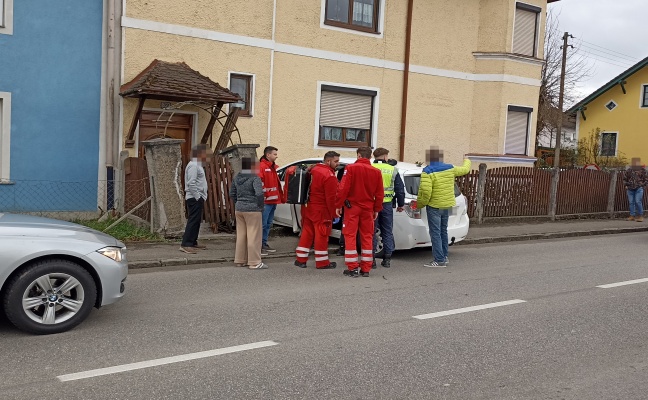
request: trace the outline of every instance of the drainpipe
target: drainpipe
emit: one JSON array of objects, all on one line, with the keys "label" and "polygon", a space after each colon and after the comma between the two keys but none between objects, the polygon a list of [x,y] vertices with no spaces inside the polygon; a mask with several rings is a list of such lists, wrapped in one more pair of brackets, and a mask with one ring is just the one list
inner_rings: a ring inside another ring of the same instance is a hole
[{"label": "drainpipe", "polygon": [[107,98],[105,103],[107,107],[105,120],[106,124],[106,155],[105,160],[106,164],[107,190],[107,210],[114,208],[114,197],[115,193],[114,176],[115,159],[114,150],[115,102],[114,98],[115,94],[115,2],[118,0],[108,0],[107,46],[106,63],[106,77],[107,89],[106,94]]},{"label": "drainpipe", "polygon": [[406,31],[405,54],[402,99],[401,121],[399,151],[399,161],[404,161],[405,140],[406,134],[407,103],[408,98],[409,76],[410,62],[411,40],[413,5],[414,0],[408,0],[408,9]]}]

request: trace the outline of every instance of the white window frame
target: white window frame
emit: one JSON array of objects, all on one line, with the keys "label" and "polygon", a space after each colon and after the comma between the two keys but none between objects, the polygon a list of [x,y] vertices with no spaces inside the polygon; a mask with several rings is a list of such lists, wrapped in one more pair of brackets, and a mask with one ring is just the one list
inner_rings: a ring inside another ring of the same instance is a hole
[{"label": "white window frame", "polygon": [[326,10],[326,0],[321,0],[321,9],[320,28],[332,30],[340,32],[349,33],[367,37],[378,38],[380,39],[384,37],[384,26],[386,6],[386,0],[377,0],[379,3],[379,11],[377,31],[376,33],[371,33],[333,26],[325,24]]},{"label": "white window frame", "polygon": [[640,98],[639,103],[639,107],[643,109],[648,109],[648,105],[645,105],[643,104],[644,96],[645,91],[648,90],[648,83],[645,83],[641,85]]},{"label": "white window frame", "polygon": [[337,147],[319,146],[320,125],[320,114],[322,86],[332,86],[344,88],[365,90],[366,91],[372,91],[376,93],[373,100],[371,127],[371,145],[375,147],[377,142],[378,122],[380,92],[380,88],[345,84],[341,83],[333,82],[318,81],[317,84],[316,103],[314,133],[314,149],[321,150],[346,151],[353,151],[357,150],[357,147]]},{"label": "white window frame", "polygon": [[10,178],[10,147],[11,125],[11,93],[7,92],[0,92],[0,158],[1,156],[0,165],[0,184],[11,183]]},{"label": "white window frame", "polygon": [[[531,133],[531,128],[533,121],[533,114],[535,110],[532,106],[527,105],[513,104],[507,104],[505,111],[504,135],[502,155],[515,155],[513,154],[506,154],[506,132],[508,124],[508,115],[510,107],[517,107],[532,110],[528,112],[527,130],[526,135],[526,151],[525,156],[529,156],[532,152],[532,143],[530,135]],[[515,111],[518,112],[526,112],[524,111]]]},{"label": "white window frame", "polygon": [[540,47],[540,25],[542,14],[542,10],[538,11],[530,11],[533,9],[542,8],[535,5],[522,2],[516,1],[514,10],[513,19],[513,27],[512,32],[513,32],[511,44],[511,54],[518,54],[513,52],[513,47],[515,36],[515,29],[516,11],[518,8],[518,4],[522,6],[522,9],[532,12],[536,12],[536,18],[534,51],[532,56],[522,55],[522,56],[538,58]]},{"label": "white window frame", "polygon": [[[619,131],[602,131],[601,134],[601,142],[599,145],[600,156],[603,157],[618,157],[618,147],[619,135]],[[603,135],[607,133],[608,134],[615,134],[615,152],[613,156],[607,156],[600,154],[602,153],[602,149]]]},{"label": "white window frame", "polygon": [[[618,107],[618,103],[612,99],[611,99],[603,105],[610,113]],[[614,107],[611,109],[606,106],[611,103],[614,103]]]},{"label": "white window frame", "polygon": [[[13,35],[13,4],[14,0],[0,0],[0,7],[2,7],[4,1],[4,6],[0,15],[0,34]],[[4,18],[4,26],[3,23],[2,18]]]},{"label": "white window frame", "polygon": [[[228,71],[228,78],[227,80],[228,90],[231,85],[231,75],[237,75],[250,76],[251,78],[250,99],[248,99],[250,106],[249,111],[249,115],[241,116],[243,118],[252,118],[255,113],[254,109],[255,101],[256,76],[256,74],[246,72]],[[228,103],[228,110],[229,112],[230,106]]]}]

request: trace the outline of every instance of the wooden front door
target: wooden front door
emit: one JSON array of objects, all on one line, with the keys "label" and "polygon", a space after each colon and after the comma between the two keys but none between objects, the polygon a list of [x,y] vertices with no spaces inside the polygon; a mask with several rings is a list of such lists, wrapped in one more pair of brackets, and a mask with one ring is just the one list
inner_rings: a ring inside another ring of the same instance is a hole
[{"label": "wooden front door", "polygon": [[[193,114],[172,114],[169,112],[162,113],[157,111],[143,111],[140,117],[139,124],[139,138],[140,144],[142,141],[165,137],[177,139],[184,139],[185,141],[181,146],[183,166],[190,160],[190,155],[192,146],[193,118]],[[144,159],[144,147],[140,145],[139,152],[139,157]]]}]

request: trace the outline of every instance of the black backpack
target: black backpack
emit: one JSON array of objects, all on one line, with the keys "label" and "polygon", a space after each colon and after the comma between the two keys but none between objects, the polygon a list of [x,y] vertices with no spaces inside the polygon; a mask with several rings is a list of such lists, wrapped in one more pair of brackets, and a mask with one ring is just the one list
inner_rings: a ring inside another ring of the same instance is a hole
[{"label": "black backpack", "polygon": [[310,173],[306,165],[300,165],[295,168],[294,174],[289,175],[287,186],[287,190],[286,203],[291,204],[306,204],[308,201],[311,179]]}]

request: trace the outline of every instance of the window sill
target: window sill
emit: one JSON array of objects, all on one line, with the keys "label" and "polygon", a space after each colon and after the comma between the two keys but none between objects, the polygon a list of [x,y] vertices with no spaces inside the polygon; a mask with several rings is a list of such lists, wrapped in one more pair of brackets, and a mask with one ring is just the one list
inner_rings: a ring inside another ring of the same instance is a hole
[{"label": "window sill", "polygon": [[501,60],[518,62],[541,66],[545,64],[545,60],[532,56],[525,55],[513,53],[493,52],[473,52],[473,56],[477,59],[492,60]]},{"label": "window sill", "polygon": [[336,28],[342,31],[349,31],[352,33],[359,33],[375,37],[381,36],[381,32],[379,32],[370,28],[365,28],[348,24],[333,22],[335,21],[326,20],[322,23],[326,27]]},{"label": "window sill", "polygon": [[0,179],[0,186],[5,185],[15,185],[15,183],[17,182],[8,180]]},{"label": "window sill", "polygon": [[486,163],[494,163],[515,164],[532,166],[538,158],[525,155],[501,154],[482,154],[472,153],[465,156],[465,157],[473,162]]}]

